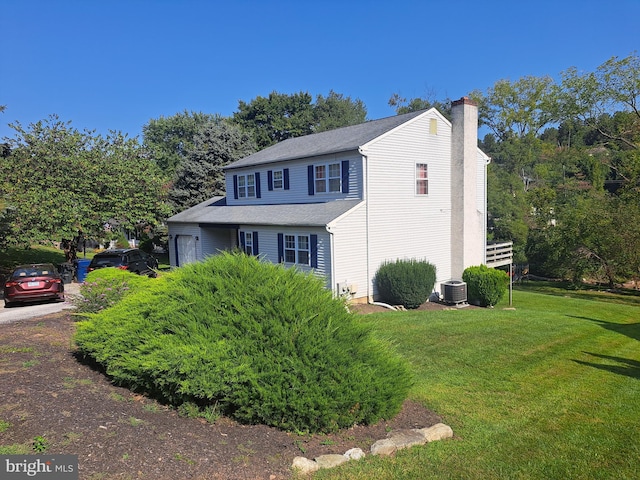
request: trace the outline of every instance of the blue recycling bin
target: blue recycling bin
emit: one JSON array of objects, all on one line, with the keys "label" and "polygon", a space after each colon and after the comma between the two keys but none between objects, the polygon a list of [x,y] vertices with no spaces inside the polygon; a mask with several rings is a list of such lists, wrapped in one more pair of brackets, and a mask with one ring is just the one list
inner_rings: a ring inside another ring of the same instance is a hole
[{"label": "blue recycling bin", "polygon": [[91,260],[87,259],[78,259],[77,262],[77,266],[76,277],[78,282],[80,283],[84,282],[88,272],[88,267],[91,262]]}]

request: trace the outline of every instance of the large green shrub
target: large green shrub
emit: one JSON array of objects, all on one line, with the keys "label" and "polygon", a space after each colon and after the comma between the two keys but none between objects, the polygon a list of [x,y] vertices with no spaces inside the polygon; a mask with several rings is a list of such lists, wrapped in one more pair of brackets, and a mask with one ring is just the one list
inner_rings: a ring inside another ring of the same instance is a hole
[{"label": "large green shrub", "polygon": [[242,254],[225,253],[171,271],[128,294],[112,307],[90,315],[88,320],[79,323],[75,339],[81,353],[96,360],[117,383],[158,396],[173,405],[194,404],[206,410],[213,407],[242,422],[266,424],[293,431],[330,431],[360,423],[371,423],[383,418],[390,418],[398,412],[410,386],[408,365],[348,312],[343,301],[334,298],[322,279]]},{"label": "large green shrub", "polygon": [[463,273],[462,279],[467,285],[467,295],[469,302],[483,306],[494,306],[502,299],[508,287],[509,279],[507,273],[501,270],[487,267],[486,265],[467,267]]},{"label": "large green shrub", "polygon": [[72,300],[79,314],[90,313],[94,313],[114,305],[122,299],[127,294],[138,289],[145,283],[153,280],[146,276],[139,275],[117,268],[101,268],[88,273],[85,280],[80,286],[80,295]]},{"label": "large green shrub", "polygon": [[410,260],[399,260],[386,262],[381,265],[376,274],[375,280],[381,300],[394,305],[402,305],[406,308],[411,309],[417,308],[426,301],[433,290],[436,278],[436,267],[428,262],[412,259]]}]

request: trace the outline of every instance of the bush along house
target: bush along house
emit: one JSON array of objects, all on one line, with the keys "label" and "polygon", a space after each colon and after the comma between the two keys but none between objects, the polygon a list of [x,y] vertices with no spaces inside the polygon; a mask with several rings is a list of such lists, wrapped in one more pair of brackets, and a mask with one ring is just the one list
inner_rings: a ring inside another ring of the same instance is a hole
[{"label": "bush along house", "polygon": [[375,275],[382,262],[413,258],[433,263],[437,270],[436,290],[446,281],[460,279],[466,267],[486,263],[486,167],[490,160],[477,146],[478,110],[474,103],[466,97],[452,103],[452,122],[435,109],[419,111],[287,140],[225,166],[227,197],[214,197],[168,219],[170,265],[180,266],[235,247],[268,261],[315,272],[325,278],[327,287],[335,293],[363,302],[376,300]]}]

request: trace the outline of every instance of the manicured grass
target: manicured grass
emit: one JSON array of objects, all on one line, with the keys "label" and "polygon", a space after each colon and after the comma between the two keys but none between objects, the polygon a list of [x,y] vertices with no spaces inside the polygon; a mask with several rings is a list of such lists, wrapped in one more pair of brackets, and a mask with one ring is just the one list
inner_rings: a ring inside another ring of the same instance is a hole
[{"label": "manicured grass", "polygon": [[505,301],[494,309],[464,309],[434,312],[392,312],[363,316],[363,321],[374,324],[378,333],[393,340],[413,366],[416,382],[410,396],[444,417],[444,421],[453,428],[455,438],[400,452],[393,458],[367,458],[330,471],[321,471],[315,478],[348,479],[633,479],[640,478],[640,311],[636,305],[602,302],[596,294],[589,300],[517,290],[514,294],[514,310],[505,310]]}]

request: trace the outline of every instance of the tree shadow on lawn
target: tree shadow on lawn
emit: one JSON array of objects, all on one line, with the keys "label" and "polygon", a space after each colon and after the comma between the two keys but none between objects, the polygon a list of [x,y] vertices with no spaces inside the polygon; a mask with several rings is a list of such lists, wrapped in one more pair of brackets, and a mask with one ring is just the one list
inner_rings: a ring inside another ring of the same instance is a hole
[{"label": "tree shadow on lawn", "polygon": [[602,327],[610,331],[624,335],[636,340],[640,341],[640,322],[628,324],[613,323],[598,319],[594,318],[579,316],[569,315],[570,318],[582,319],[591,321],[598,324]]},{"label": "tree shadow on lawn", "polygon": [[613,373],[626,376],[637,379],[640,379],[640,362],[633,360],[619,357],[597,354],[589,352],[583,352],[583,353],[606,360],[619,363],[616,366],[608,363],[598,363],[586,362],[578,360],[572,360],[576,363],[587,366],[607,371]]}]

